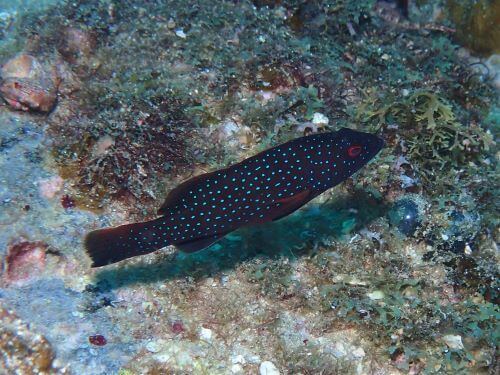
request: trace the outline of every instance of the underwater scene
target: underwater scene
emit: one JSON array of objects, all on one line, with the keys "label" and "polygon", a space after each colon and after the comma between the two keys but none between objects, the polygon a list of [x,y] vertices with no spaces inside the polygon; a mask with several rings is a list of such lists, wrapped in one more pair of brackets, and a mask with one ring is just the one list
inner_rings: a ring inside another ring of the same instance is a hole
[{"label": "underwater scene", "polygon": [[500,374],[500,254],[497,244],[500,238],[500,149],[500,0],[0,0],[0,374],[152,375],[169,374],[347,375],[354,374]]}]

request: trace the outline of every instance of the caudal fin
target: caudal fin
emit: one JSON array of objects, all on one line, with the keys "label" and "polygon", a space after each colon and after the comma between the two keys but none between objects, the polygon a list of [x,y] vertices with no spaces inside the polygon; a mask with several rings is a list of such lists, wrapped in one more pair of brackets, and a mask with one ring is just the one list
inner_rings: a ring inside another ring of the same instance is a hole
[{"label": "caudal fin", "polygon": [[163,237],[158,236],[158,232],[159,228],[156,224],[156,220],[153,221],[126,225],[92,231],[86,235],[84,245],[88,254],[92,260],[92,267],[98,267],[117,262],[132,257],[149,253],[168,245],[163,241],[159,243],[158,239]]}]

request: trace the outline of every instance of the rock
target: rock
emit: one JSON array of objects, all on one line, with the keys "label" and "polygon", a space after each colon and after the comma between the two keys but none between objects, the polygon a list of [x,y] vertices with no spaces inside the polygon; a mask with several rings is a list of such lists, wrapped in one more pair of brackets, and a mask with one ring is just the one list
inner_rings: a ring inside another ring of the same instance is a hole
[{"label": "rock", "polygon": [[457,209],[452,209],[446,213],[447,225],[442,230],[440,236],[443,241],[441,247],[446,250],[461,254],[465,252],[466,247],[468,247],[468,252],[472,252],[470,245],[473,243],[479,231],[480,227],[481,218],[478,212],[474,211],[465,211]]},{"label": "rock", "polygon": [[366,354],[363,348],[359,347],[355,349],[351,352],[351,355],[353,358],[360,359],[364,358]]},{"label": "rock", "polygon": [[54,198],[55,195],[60,192],[63,187],[64,181],[60,176],[55,176],[50,178],[39,180],[38,184],[39,188],[40,195],[45,198],[49,199]]},{"label": "rock", "polygon": [[239,364],[235,364],[231,366],[231,372],[234,374],[243,373],[243,367]]},{"label": "rock", "polygon": [[489,71],[490,77],[492,77],[492,83],[494,87],[498,90],[500,90],[500,54],[493,54],[485,61],[485,65],[486,65]]},{"label": "rock", "polygon": [[245,364],[246,362],[246,361],[243,355],[239,354],[240,355],[235,355],[231,358],[231,362],[234,364]]},{"label": "rock", "polygon": [[456,31],[453,36],[462,44],[479,54],[500,53],[500,30],[498,26],[500,17],[500,3],[496,1],[482,0],[477,0],[470,3],[457,0],[450,0],[445,3],[448,15],[455,27]]},{"label": "rock", "polygon": [[97,157],[104,155],[108,150],[111,147],[115,144],[115,140],[110,136],[108,135],[104,135],[98,139],[94,147],[94,155]]},{"label": "rock", "polygon": [[42,336],[34,333],[30,331],[28,326],[24,323],[12,312],[0,306],[0,351],[2,354],[0,357],[0,373],[18,374],[59,373],[53,366],[54,353],[48,341]]},{"label": "rock", "polygon": [[[332,343],[332,344],[329,349],[330,349],[331,353],[332,354],[337,358],[342,358],[347,356],[348,352],[343,342],[339,341]],[[319,342],[323,344],[327,344],[328,341],[322,338],[319,338],[318,341]]]},{"label": "rock", "polygon": [[199,335],[202,340],[210,342],[212,340],[213,332],[211,329],[209,329],[202,327],[200,330],[200,331]]},{"label": "rock", "polygon": [[367,294],[368,297],[372,300],[380,300],[385,298],[385,294],[382,292],[384,291],[376,290],[372,292]]},{"label": "rock", "polygon": [[160,344],[156,341],[151,341],[147,343],[146,346],[145,346],[148,351],[152,353],[156,353],[160,352],[161,348]]},{"label": "rock", "polygon": [[321,113],[315,112],[313,115],[312,123],[318,126],[325,126],[329,124],[329,119],[325,115]]},{"label": "rock", "polygon": [[252,142],[252,133],[250,128],[246,126],[239,125],[236,121],[230,120],[226,120],[218,125],[211,133],[211,137],[219,144],[224,144],[225,146],[235,150],[238,149],[248,147]]},{"label": "rock", "polygon": [[464,348],[462,341],[462,337],[459,335],[446,335],[442,337],[442,338],[444,342],[449,348],[459,350]]},{"label": "rock", "polygon": [[39,241],[31,242],[21,238],[9,246],[5,261],[3,280],[8,284],[22,284],[40,275],[45,268],[47,245]]},{"label": "rock", "polygon": [[54,69],[50,70],[44,66],[33,56],[26,54],[21,54],[6,62],[2,67],[0,73],[2,79],[0,83],[0,94],[9,105],[17,110],[30,111],[50,112],[55,104],[57,96],[58,79]]},{"label": "rock", "polygon": [[77,63],[90,57],[93,53],[97,45],[97,41],[94,33],[74,27],[65,27],[62,32],[61,38],[59,38],[57,48],[59,53],[63,56],[65,60],[71,63]]},{"label": "rock", "polygon": [[260,375],[279,375],[280,373],[279,371],[273,363],[269,361],[265,361],[260,364],[259,371]]},{"label": "rock", "polygon": [[425,203],[422,198],[415,194],[407,194],[395,202],[388,213],[390,224],[397,227],[401,233],[407,236],[412,236],[421,225],[423,220],[423,215],[425,208]]},{"label": "rock", "polygon": [[182,39],[185,39],[187,37],[185,33],[182,29],[177,29],[175,32],[176,36],[177,36]]}]

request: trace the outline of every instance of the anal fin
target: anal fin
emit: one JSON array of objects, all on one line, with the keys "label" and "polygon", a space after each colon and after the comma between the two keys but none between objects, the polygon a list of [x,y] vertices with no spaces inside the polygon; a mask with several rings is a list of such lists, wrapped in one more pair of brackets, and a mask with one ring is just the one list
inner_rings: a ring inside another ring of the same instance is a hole
[{"label": "anal fin", "polygon": [[210,237],[182,243],[175,245],[178,249],[186,253],[190,253],[199,251],[206,248],[210,246],[224,237],[227,233],[224,234]]}]

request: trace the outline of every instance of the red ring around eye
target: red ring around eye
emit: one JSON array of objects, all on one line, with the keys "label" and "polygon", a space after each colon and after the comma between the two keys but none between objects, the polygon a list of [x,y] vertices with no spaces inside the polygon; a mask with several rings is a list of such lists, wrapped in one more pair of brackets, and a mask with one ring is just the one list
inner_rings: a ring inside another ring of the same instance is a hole
[{"label": "red ring around eye", "polygon": [[347,152],[349,156],[349,157],[354,158],[358,156],[361,152],[361,148],[362,149],[360,145],[353,145],[348,148]]}]

